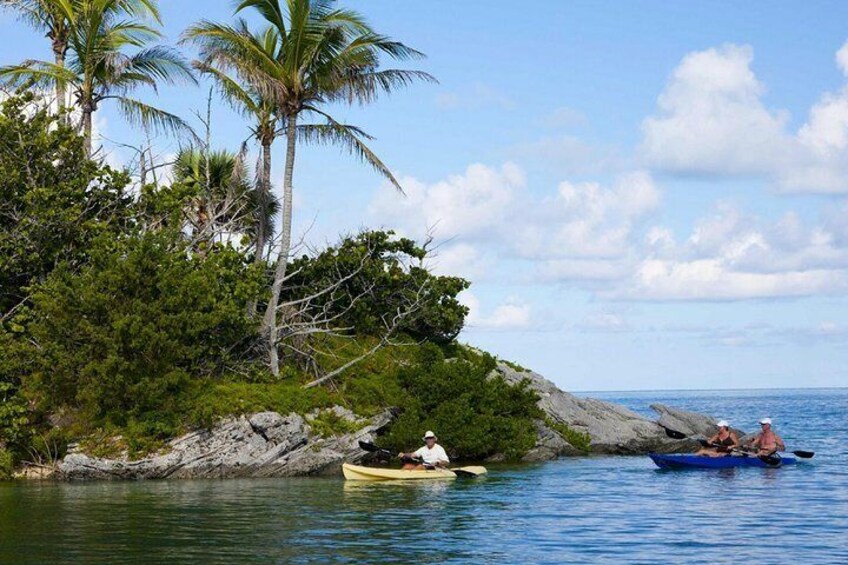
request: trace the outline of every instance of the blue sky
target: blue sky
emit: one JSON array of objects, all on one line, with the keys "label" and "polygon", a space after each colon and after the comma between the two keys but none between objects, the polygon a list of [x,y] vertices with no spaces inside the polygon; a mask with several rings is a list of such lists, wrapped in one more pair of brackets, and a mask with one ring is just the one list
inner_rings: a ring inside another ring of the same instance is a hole
[{"label": "blue sky", "polygon": [[[366,108],[334,108],[337,117],[362,126],[377,138],[372,146],[401,178],[409,197],[398,196],[368,169],[332,149],[302,148],[297,166],[295,208],[298,231],[314,224],[307,237],[316,244],[364,226],[389,228],[421,238],[429,228],[442,244],[433,265],[438,271],[465,275],[475,283],[464,299],[473,311],[462,339],[541,372],[565,388],[576,390],[846,386],[848,382],[848,51],[848,4],[841,2],[699,3],[538,1],[519,7],[503,0],[409,2],[374,0],[344,3],[364,12],[377,29],[428,54],[417,67],[435,74],[441,84],[414,86]],[[3,13],[0,64],[50,56],[47,40]],[[199,17],[225,21],[232,16],[229,1],[203,2],[162,2],[168,42]],[[202,110],[208,85],[162,89],[142,96],[183,117]],[[212,131],[216,144],[234,149],[248,135],[244,121],[216,100]],[[98,115],[97,126],[110,141],[133,142],[139,137],[107,106]],[[127,162],[131,154],[106,142],[112,161]],[[283,147],[277,144],[273,178],[281,184]],[[158,142],[164,156],[177,144],[164,138]]]}]

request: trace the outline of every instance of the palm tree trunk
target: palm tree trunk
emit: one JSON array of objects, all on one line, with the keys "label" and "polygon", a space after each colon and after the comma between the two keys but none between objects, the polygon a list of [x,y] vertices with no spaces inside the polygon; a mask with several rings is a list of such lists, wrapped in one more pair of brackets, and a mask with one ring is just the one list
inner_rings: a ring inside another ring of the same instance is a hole
[{"label": "palm tree trunk", "polygon": [[[57,107],[60,118],[63,123],[67,118],[63,115],[63,110],[65,109],[66,95],[66,85],[61,81],[57,81],[55,87],[55,93],[57,101]],[[60,42],[53,41],[53,45],[54,57],[56,65],[64,68],[65,64],[65,59],[66,45]]]},{"label": "palm tree trunk", "polygon": [[287,147],[284,178],[284,187],[280,250],[277,262],[271,295],[264,315],[262,332],[266,340],[270,370],[274,376],[279,376],[279,362],[277,344],[278,331],[277,322],[277,312],[282,286],[286,276],[288,258],[291,250],[292,214],[292,185],[296,144],[297,114],[287,116]]},{"label": "palm tree trunk", "polygon": [[83,102],[82,107],[82,123],[84,142],[84,147],[87,158],[91,158],[92,154],[92,122],[93,106],[91,102]]},{"label": "palm tree trunk", "polygon": [[271,183],[271,148],[272,140],[267,136],[263,136],[261,141],[262,145],[262,169],[260,183],[259,206],[257,224],[255,262],[259,265],[264,259],[264,253],[268,231],[267,220],[267,213],[270,195]]}]

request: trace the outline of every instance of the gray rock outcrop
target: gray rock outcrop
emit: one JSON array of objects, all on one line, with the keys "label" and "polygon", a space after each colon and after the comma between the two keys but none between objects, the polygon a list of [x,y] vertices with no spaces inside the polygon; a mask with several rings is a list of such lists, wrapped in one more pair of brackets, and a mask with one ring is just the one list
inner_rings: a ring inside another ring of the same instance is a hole
[{"label": "gray rock outcrop", "polygon": [[[540,397],[539,406],[552,421],[566,425],[576,431],[589,434],[591,451],[600,454],[643,454],[650,451],[667,453],[689,451],[698,446],[694,440],[676,440],[668,437],[661,425],[616,404],[589,398],[581,398],[561,390],[552,382],[532,371],[518,371],[503,363],[499,363],[496,370],[509,384],[516,384],[526,379],[531,387]],[[553,447],[548,432],[557,433],[546,426],[544,430],[540,430],[539,439],[533,451],[540,454],[572,455],[577,450],[561,437],[568,446]]]},{"label": "gray rock outcrop", "polygon": [[[223,420],[211,429],[193,432],[171,441],[161,454],[134,461],[124,456],[113,459],[94,458],[79,452],[67,455],[58,465],[57,476],[66,479],[141,479],[261,477],[337,474],[343,461],[358,462],[368,455],[358,447],[358,440],[369,441],[392,420],[392,413],[388,410],[367,421],[361,421],[363,427],[354,433],[326,438],[315,435],[306,419],[294,413],[284,416],[275,412],[266,412]],[[348,417],[353,414],[335,411]]]}]

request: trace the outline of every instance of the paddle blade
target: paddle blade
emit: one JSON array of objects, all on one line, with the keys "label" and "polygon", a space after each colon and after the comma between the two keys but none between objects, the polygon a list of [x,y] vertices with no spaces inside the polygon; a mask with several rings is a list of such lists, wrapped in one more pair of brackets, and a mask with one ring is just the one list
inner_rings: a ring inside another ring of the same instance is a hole
[{"label": "paddle blade", "polygon": [[687,438],[687,436],[681,432],[667,428],[663,426],[666,434],[669,438],[682,440]]},{"label": "paddle blade", "polygon": [[712,447],[710,443],[707,440],[703,439],[698,439],[698,443],[703,447]]},{"label": "paddle blade", "polygon": [[372,443],[363,441],[360,440],[358,443],[361,449],[365,451],[372,452],[378,452],[382,450]]},{"label": "paddle blade", "polygon": [[468,467],[456,468],[450,469],[459,477],[469,478],[473,478],[478,477],[487,473],[487,468],[480,466],[466,466]]},{"label": "paddle blade", "polygon": [[801,458],[810,458],[814,457],[815,453],[811,451],[798,450],[796,451],[792,451],[793,454]]},{"label": "paddle blade", "polygon": [[782,465],[782,461],[780,457],[776,455],[770,455],[766,456],[765,455],[761,456],[758,456],[759,459],[768,465],[774,467],[778,467]]}]

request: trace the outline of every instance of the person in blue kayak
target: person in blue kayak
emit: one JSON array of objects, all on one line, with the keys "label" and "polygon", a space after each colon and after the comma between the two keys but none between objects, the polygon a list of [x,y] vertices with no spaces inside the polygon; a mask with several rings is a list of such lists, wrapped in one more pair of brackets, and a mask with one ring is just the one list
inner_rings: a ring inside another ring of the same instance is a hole
[{"label": "person in blue kayak", "polygon": [[779,451],[785,451],[785,445],[781,437],[776,434],[772,428],[772,420],[769,418],[764,418],[759,421],[762,430],[753,438],[747,442],[749,446],[757,450],[755,455],[768,457],[773,455]]},{"label": "person in blue kayak", "polygon": [[718,431],[714,435],[707,440],[710,447],[705,447],[698,451],[696,455],[715,457],[726,456],[730,454],[732,450],[738,448],[740,443],[737,434],[730,429],[730,424],[725,420],[721,420],[717,423]]},{"label": "person in blue kayak", "polygon": [[402,459],[417,459],[422,463],[414,463],[408,462],[404,464],[403,469],[412,470],[429,469],[447,466],[450,462],[447,454],[441,445],[437,444],[437,438],[433,432],[428,430],[424,435],[423,440],[425,445],[413,452],[409,453],[400,452],[399,457]]}]

